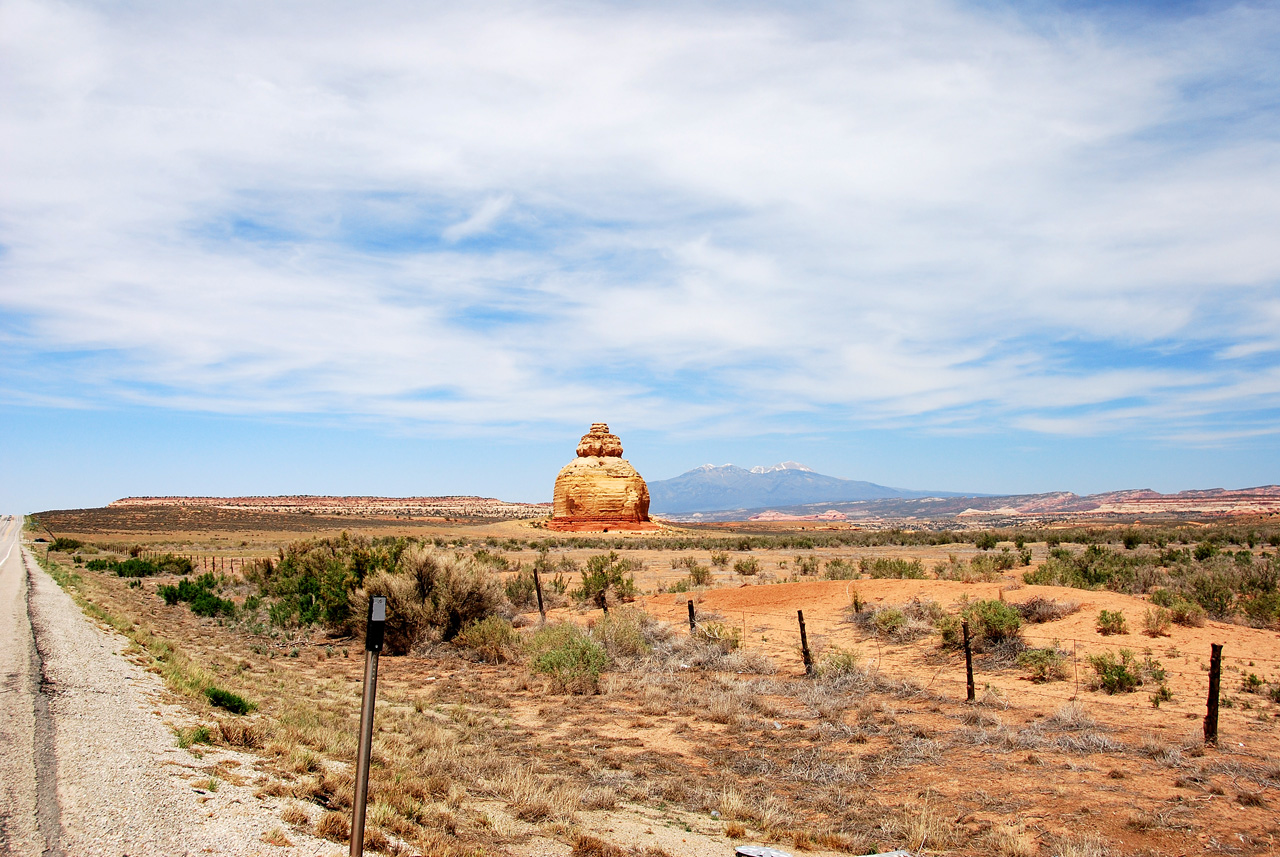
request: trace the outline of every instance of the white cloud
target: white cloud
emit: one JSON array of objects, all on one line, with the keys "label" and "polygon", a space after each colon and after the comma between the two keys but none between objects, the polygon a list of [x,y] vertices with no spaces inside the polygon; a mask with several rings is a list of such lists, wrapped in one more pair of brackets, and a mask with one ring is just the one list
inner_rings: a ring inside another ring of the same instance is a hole
[{"label": "white cloud", "polygon": [[1274,366],[1280,266],[1280,155],[1268,93],[1280,64],[1270,52],[1280,13],[1249,6],[1112,33],[1084,18],[1027,19],[954,3],[861,4],[840,10],[496,6],[443,10],[402,3],[152,6],[4,2],[0,17],[0,309],[16,321],[0,337],[37,368],[38,379],[0,376],[0,394],[148,403],[195,409],[334,412],[457,427],[590,419],[607,412],[653,428],[748,422],[1008,424],[1076,434],[1083,406],[1102,430],[1211,432],[1218,415],[1280,408],[1280,390],[1259,381],[1259,361]]},{"label": "white cloud", "polygon": [[453,243],[488,232],[499,218],[509,209],[514,199],[508,194],[489,198],[480,205],[475,212],[464,220],[449,227],[443,231],[442,236],[448,243]]}]

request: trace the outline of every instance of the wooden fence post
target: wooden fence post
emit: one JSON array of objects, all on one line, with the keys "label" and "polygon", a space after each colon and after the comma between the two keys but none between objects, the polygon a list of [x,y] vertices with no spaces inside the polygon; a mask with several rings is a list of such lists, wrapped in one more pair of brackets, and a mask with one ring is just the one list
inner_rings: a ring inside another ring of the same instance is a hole
[{"label": "wooden fence post", "polygon": [[805,623],[802,610],[797,610],[801,643],[802,659],[806,675],[812,675],[813,671],[813,666],[812,659],[807,639],[807,635]]},{"label": "wooden fence post", "polygon": [[691,637],[696,634],[696,629],[695,608],[693,599],[687,600],[688,616]]},{"label": "wooden fence post", "polygon": [[967,686],[967,699],[970,703],[975,701],[975,687],[973,671],[971,645],[969,627],[967,621],[962,621],[962,627],[963,641],[966,664]]},{"label": "wooden fence post", "polygon": [[546,620],[546,613],[543,593],[538,565],[538,560],[535,560],[532,567],[532,571],[541,624],[545,624]]},{"label": "wooden fence post", "polygon": [[1211,648],[1211,657],[1207,706],[1207,712],[1204,721],[1204,743],[1217,745],[1218,739],[1218,721],[1222,644],[1212,643]]}]

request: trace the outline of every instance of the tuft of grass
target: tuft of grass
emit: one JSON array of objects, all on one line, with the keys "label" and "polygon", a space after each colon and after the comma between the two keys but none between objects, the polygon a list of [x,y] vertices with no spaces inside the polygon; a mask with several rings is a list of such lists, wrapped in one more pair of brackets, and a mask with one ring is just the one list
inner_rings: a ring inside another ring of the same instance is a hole
[{"label": "tuft of grass", "polygon": [[213,744],[211,730],[206,726],[201,725],[184,729],[176,729],[177,746],[183,749],[187,749],[196,744]]},{"label": "tuft of grass", "polygon": [[255,705],[237,694],[214,686],[209,686],[204,691],[205,695],[211,704],[237,715],[245,715],[256,709]]},{"label": "tuft of grass", "polygon": [[316,832],[318,836],[339,843],[345,843],[349,841],[350,833],[350,824],[344,812],[330,811],[323,814],[316,825]]}]

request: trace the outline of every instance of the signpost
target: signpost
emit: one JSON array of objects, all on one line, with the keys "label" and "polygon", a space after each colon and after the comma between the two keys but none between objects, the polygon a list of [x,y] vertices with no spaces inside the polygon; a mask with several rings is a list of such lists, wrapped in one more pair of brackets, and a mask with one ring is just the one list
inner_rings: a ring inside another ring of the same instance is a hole
[{"label": "signpost", "polygon": [[362,857],[368,783],[379,654],[383,646],[386,616],[386,596],[372,596],[369,600],[366,631],[366,658],[357,765],[350,845],[350,857]]}]

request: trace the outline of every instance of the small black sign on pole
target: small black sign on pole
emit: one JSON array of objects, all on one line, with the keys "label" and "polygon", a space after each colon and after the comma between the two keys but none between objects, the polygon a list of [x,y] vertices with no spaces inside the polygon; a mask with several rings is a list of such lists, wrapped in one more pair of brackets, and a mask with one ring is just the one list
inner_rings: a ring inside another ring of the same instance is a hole
[{"label": "small black sign on pole", "polygon": [[350,845],[350,857],[362,857],[373,722],[376,693],[378,659],[384,642],[386,614],[386,597],[374,596],[369,598],[366,632],[366,659],[357,762]]}]

